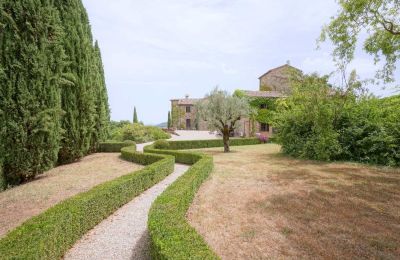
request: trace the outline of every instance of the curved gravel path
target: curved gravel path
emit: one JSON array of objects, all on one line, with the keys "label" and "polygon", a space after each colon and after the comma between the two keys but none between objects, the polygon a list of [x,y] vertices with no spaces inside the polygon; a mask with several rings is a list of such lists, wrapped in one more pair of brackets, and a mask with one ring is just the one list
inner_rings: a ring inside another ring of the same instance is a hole
[{"label": "curved gravel path", "polygon": [[147,228],[148,213],[152,203],[164,190],[187,170],[190,166],[179,164],[175,164],[175,171],[159,183],[147,190],[119,209],[112,215],[103,221],[78,241],[73,248],[68,251],[64,258],[65,259],[150,259],[149,250],[149,238]]},{"label": "curved gravel path", "polygon": [[[108,218],[104,220],[80,239],[66,254],[63,258],[68,260],[89,259],[114,259],[128,260],[139,259],[150,259],[150,241],[147,226],[148,213],[153,202],[164,190],[178,178],[186,172],[189,166],[181,164],[175,164],[175,169],[173,173],[123,206]],[[190,140],[213,139],[218,137],[206,131],[177,131],[179,136],[172,135],[171,140]],[[137,144],[137,151],[143,151],[143,147],[151,143]]]}]

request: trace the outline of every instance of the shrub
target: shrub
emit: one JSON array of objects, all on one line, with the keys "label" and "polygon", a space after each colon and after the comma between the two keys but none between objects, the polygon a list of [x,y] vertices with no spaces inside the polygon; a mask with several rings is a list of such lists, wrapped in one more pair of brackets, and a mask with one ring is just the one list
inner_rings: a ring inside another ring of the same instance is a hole
[{"label": "shrub", "polygon": [[116,141],[129,140],[134,141],[137,143],[142,143],[157,140],[170,138],[170,135],[159,128],[151,126],[145,126],[141,124],[137,123],[132,124],[130,123],[123,123],[120,127],[116,127],[112,130],[110,138]]},{"label": "shrub", "polygon": [[[221,139],[211,139],[209,140],[191,140],[185,141],[168,141],[170,150],[195,149],[204,148],[219,147],[223,147],[223,140]],[[249,145],[260,144],[260,143],[259,139],[255,138],[233,138],[231,139],[230,140],[230,145],[233,146]]]},{"label": "shrub", "polygon": [[129,141],[119,142],[114,142],[112,141],[100,143],[99,146],[98,151],[101,152],[109,153],[114,152],[120,152],[123,147],[132,146],[134,146],[136,151],[136,146],[135,142],[131,141],[127,140]]},{"label": "shrub", "polygon": [[260,134],[258,137],[259,141],[262,143],[267,143],[268,141],[268,137],[266,135]]},{"label": "shrub", "polygon": [[79,194],[60,203],[41,214],[32,218],[6,235],[0,242],[0,259],[60,259],[71,246],[87,232],[123,205],[128,202],[133,198],[163,179],[173,171],[174,167],[174,158],[171,156],[136,153],[134,147],[126,147],[122,149],[123,157],[135,162],[149,164],[145,168],[99,185],[86,192]]},{"label": "shrub", "polygon": [[154,147],[157,149],[167,149],[169,148],[169,144],[168,141],[164,140],[156,140],[158,141],[154,142]]},{"label": "shrub", "polygon": [[278,130],[276,135],[278,142],[282,144],[282,152],[297,157],[327,161],[342,160],[391,166],[400,166],[400,118],[399,114],[400,108],[400,96],[396,96],[380,99],[358,93],[357,88],[352,86],[357,84],[350,81],[348,90],[330,88],[325,81],[315,76],[309,76],[295,88],[292,95],[285,100],[285,107],[280,108],[275,122]]},{"label": "shrub", "polygon": [[174,155],[176,162],[183,163],[193,164],[188,171],[170,186],[156,199],[151,208],[149,215],[148,225],[151,242],[151,254],[153,259],[220,259],[209,247],[204,240],[186,220],[186,213],[197,191],[202,183],[209,175],[213,168],[213,161],[211,156],[198,153],[166,150],[156,150],[152,145],[144,149],[152,153],[160,153]]}]

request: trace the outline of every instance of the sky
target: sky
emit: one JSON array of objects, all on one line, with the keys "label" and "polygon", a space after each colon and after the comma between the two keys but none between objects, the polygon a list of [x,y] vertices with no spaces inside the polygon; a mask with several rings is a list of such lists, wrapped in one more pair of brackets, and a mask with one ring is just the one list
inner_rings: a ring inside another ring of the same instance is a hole
[{"label": "sky", "polygon": [[[320,34],[322,26],[329,22],[331,16],[337,14],[338,4],[333,0],[169,0],[82,0],[88,12],[94,38],[98,40],[102,52],[112,120],[132,120],[134,106],[136,106],[139,120],[147,124],[156,124],[167,121],[167,114],[170,109],[170,99],[183,98],[186,94],[194,98],[202,97],[216,87],[232,92],[236,89],[258,90],[259,84],[258,77],[270,69],[288,63],[308,73],[328,74],[336,69],[331,57],[332,45],[328,42],[322,44],[318,50],[316,41]],[[356,70],[361,79],[373,77],[376,70],[372,57],[358,50],[354,61],[349,68]],[[379,96],[387,96],[392,94],[394,90],[378,87],[370,87],[371,92]],[[399,71],[396,71],[396,81],[400,78]]]}]

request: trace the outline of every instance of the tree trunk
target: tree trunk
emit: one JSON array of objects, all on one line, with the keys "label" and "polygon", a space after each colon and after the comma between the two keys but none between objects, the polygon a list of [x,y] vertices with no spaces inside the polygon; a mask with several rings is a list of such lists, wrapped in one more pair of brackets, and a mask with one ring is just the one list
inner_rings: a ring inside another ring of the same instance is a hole
[{"label": "tree trunk", "polygon": [[230,152],[229,141],[229,127],[227,126],[225,126],[223,130],[223,135],[224,151],[225,153]]}]

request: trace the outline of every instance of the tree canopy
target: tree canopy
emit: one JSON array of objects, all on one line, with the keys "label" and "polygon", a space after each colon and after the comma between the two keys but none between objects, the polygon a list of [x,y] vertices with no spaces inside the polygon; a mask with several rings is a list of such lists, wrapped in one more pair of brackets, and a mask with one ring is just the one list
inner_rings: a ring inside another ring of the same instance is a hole
[{"label": "tree canopy", "polygon": [[29,180],[58,163],[64,163],[74,161],[96,149],[98,143],[106,138],[109,121],[109,113],[108,100],[99,45],[93,43],[91,29],[85,8],[80,0],[23,0],[19,1],[3,0],[0,4],[0,154],[7,185],[14,185]]},{"label": "tree canopy", "polygon": [[278,103],[274,126],[278,129],[276,135],[278,142],[282,144],[282,151],[287,154],[302,158],[320,160],[343,160],[394,166],[400,166],[400,118],[398,114],[400,107],[400,96],[382,99],[371,96],[363,92],[354,72],[350,77],[349,84],[344,88],[332,87],[327,84],[328,77],[320,77],[316,75],[308,75],[294,86],[292,95],[285,99],[285,103]]},{"label": "tree canopy", "polygon": [[251,108],[247,100],[236,96],[229,95],[228,92],[220,90],[216,87],[210,94],[206,95],[205,99],[199,101],[196,105],[200,118],[206,121],[210,129],[219,131],[223,135],[224,143],[224,151],[229,153],[229,134],[239,126],[239,122],[241,118],[249,116]]},{"label": "tree canopy", "polygon": [[383,67],[377,71],[376,78],[386,83],[394,82],[394,72],[396,69],[396,63],[400,57],[400,1],[396,0],[338,0],[340,7],[339,13],[331,19],[330,23],[324,27],[321,34],[320,41],[325,41],[327,37],[332,41],[335,46],[333,53],[335,60],[346,64],[350,62],[354,59],[354,55],[358,40],[363,37],[364,32],[367,35],[363,43],[363,49],[368,53],[374,56],[375,63],[381,62],[382,57],[385,59]]}]

